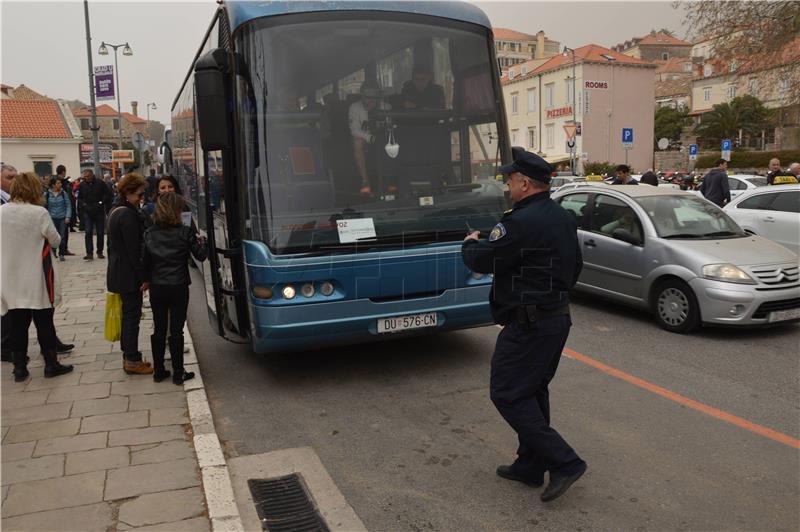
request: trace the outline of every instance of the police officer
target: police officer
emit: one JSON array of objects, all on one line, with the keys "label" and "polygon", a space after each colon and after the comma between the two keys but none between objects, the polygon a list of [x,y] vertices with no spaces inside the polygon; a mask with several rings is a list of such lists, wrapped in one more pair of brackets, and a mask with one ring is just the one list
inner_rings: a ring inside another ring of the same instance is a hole
[{"label": "police officer", "polygon": [[576,282],[582,267],[582,257],[578,243],[576,220],[550,197],[549,185],[553,169],[544,159],[528,151],[514,150],[515,162],[501,168],[514,205],[492,230],[487,240],[479,239],[479,231],[468,234],[462,246],[463,261],[472,271],[495,275],[489,300],[495,322],[504,326],[498,337],[491,363],[491,399],[502,416],[518,434],[519,444],[516,462],[496,468],[499,476],[538,487],[544,484],[544,471],[550,471],[550,481],[540,500],[547,502],[559,497],[586,471],[587,465],[550,425],[548,385],[554,376],[571,326],[568,291]]}]

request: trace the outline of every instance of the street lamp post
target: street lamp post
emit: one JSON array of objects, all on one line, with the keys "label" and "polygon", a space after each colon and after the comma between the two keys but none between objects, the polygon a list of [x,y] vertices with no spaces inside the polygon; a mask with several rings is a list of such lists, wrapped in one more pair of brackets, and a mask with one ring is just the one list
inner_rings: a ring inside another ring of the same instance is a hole
[{"label": "street lamp post", "polygon": [[[121,113],[120,79],[120,73],[118,67],[118,60],[117,52],[118,48],[123,48],[122,54],[129,57],[133,54],[132,50],[127,42],[119,44],[113,44],[103,41],[98,51],[99,55],[107,55],[108,51],[107,47],[111,47],[114,49],[115,61],[115,71],[117,90],[118,113],[119,149],[123,149],[123,135],[122,133],[123,125]],[[125,166],[121,163],[122,170]]]},{"label": "street lamp post", "polygon": [[100,175],[99,144],[96,111],[96,106],[94,82],[94,75],[91,51],[91,35],[89,17],[88,1],[84,0],[85,28],[87,44],[88,68],[89,72],[90,90],[91,119],[94,171],[95,175]]},{"label": "street lamp post", "polygon": [[[562,55],[566,58],[567,52],[571,52],[572,56],[572,99],[573,119],[573,123],[577,128],[576,113],[576,61],[575,50],[565,46]],[[576,152],[574,147],[570,153],[570,165],[572,174],[576,175]]]},{"label": "street lamp post", "polygon": [[153,157],[150,144],[150,140],[149,136],[150,132],[150,122],[149,113],[150,109],[157,110],[156,102],[146,103],[147,121],[147,126],[148,148],[148,152],[150,153],[151,167],[152,169],[152,161]]}]

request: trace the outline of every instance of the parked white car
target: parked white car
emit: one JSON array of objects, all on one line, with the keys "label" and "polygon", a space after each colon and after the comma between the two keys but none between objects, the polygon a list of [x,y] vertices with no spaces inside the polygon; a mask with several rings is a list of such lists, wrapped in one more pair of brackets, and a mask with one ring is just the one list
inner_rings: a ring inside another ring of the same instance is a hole
[{"label": "parked white car", "polygon": [[789,184],[766,187],[761,187],[744,192],[731,201],[723,210],[736,221],[738,225],[751,234],[756,234],[777,242],[800,256],[800,184]]}]

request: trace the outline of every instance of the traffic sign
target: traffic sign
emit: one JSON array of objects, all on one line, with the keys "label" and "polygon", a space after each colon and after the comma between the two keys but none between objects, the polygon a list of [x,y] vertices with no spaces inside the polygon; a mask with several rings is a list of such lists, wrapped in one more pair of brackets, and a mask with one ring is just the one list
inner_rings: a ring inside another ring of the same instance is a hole
[{"label": "traffic sign", "polygon": [[112,150],[112,163],[134,163],[134,150]]},{"label": "traffic sign", "polygon": [[690,144],[689,147],[689,159],[692,160],[696,160],[698,156],[698,145],[696,144]]},{"label": "traffic sign", "polygon": [[634,135],[633,128],[622,128],[622,144],[624,149],[630,149],[633,147]]},{"label": "traffic sign", "polygon": [[139,151],[145,150],[146,145],[146,141],[144,135],[140,132],[135,132],[132,138],[132,143],[135,148]]},{"label": "traffic sign", "polygon": [[577,131],[577,124],[573,123],[569,123],[562,126],[567,136],[567,140],[572,140],[574,137]]},{"label": "traffic sign", "polygon": [[566,142],[566,151],[571,153],[575,151],[576,142],[575,139],[568,139]]},{"label": "traffic sign", "polygon": [[731,155],[732,141],[729,139],[723,139],[721,145],[721,158],[727,161],[731,161]]}]

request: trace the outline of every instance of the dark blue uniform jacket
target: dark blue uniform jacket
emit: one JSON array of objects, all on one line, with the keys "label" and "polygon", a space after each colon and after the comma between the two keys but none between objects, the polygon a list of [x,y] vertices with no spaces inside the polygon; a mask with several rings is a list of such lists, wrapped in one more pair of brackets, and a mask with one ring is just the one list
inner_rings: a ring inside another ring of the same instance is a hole
[{"label": "dark blue uniform jacket", "polygon": [[493,316],[496,323],[504,325],[516,319],[516,307],[524,305],[535,305],[541,309],[553,309],[569,302],[569,289],[576,283],[582,267],[582,256],[578,242],[576,219],[551,199],[549,192],[542,192],[528,197],[516,203],[511,210],[507,211],[487,239],[465,241],[462,247],[463,260],[467,267],[474,272],[494,274],[490,300]]}]

